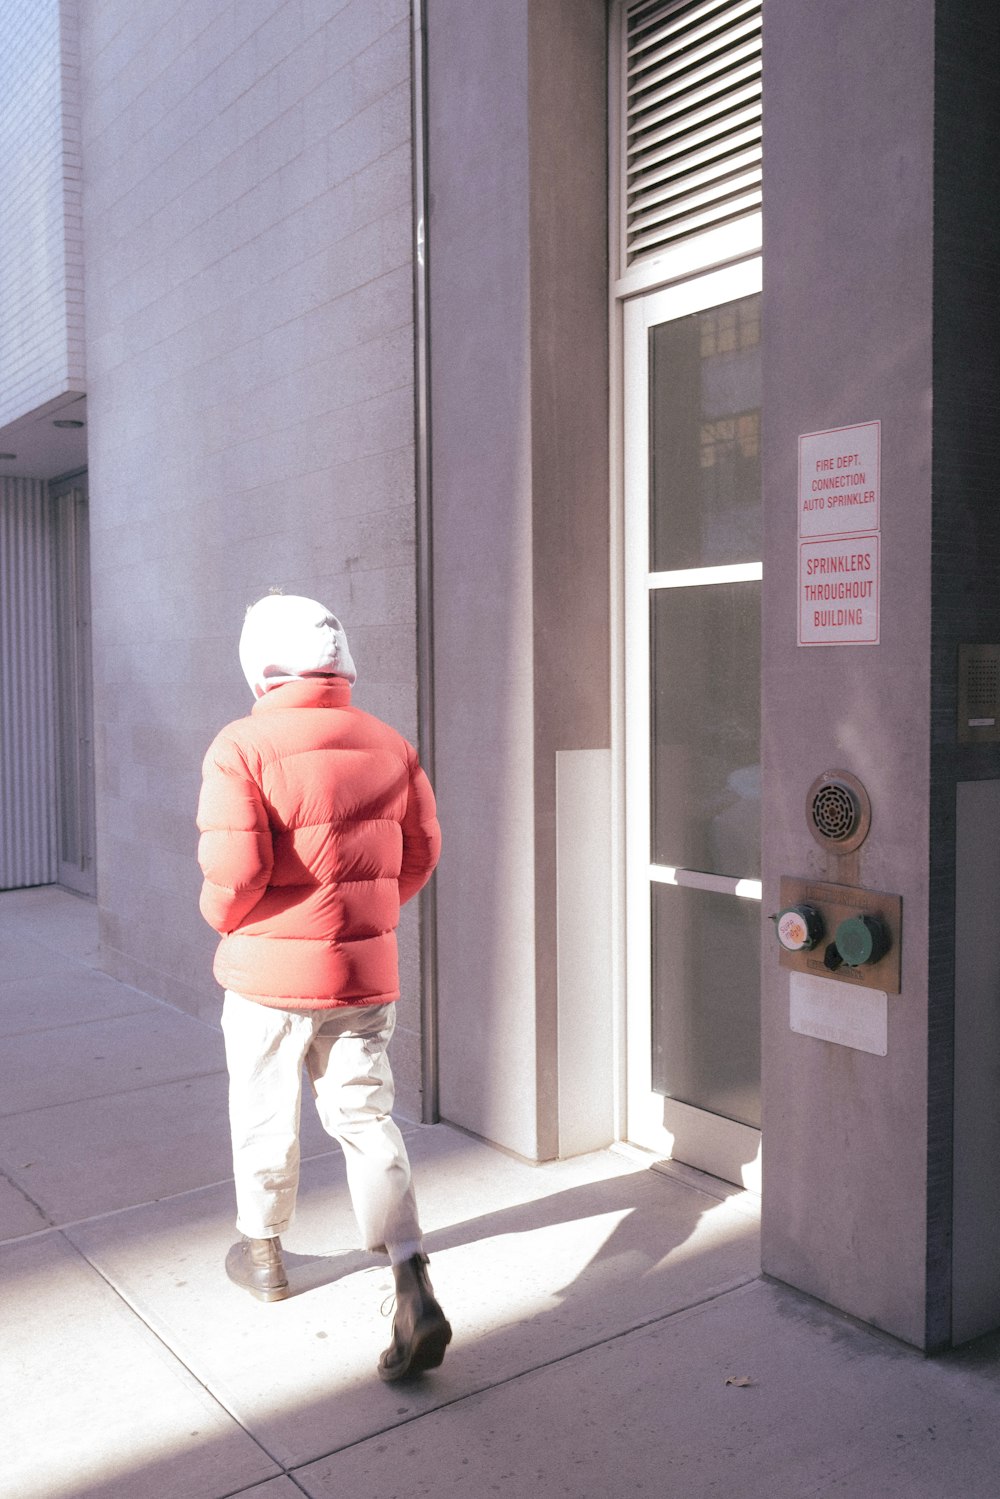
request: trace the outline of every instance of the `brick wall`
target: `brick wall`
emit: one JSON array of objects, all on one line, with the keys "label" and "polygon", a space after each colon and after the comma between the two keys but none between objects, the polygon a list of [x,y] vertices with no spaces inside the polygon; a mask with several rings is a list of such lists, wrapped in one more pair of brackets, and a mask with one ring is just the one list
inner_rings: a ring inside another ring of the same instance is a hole
[{"label": "brick wall", "polygon": [[3,232],[0,236],[0,427],[70,390],[83,390],[84,366],[78,84],[77,0],[4,0],[0,8],[3,41],[0,51],[0,183],[3,201]]},{"label": "brick wall", "polygon": [[[273,585],[322,598],[343,618],[360,674],[355,701],[416,736],[410,37],[408,0],[185,0],[106,0],[85,10],[82,37],[95,693],[97,722],[99,899],[105,960],[114,973],[193,1011],[216,1015],[219,997],[208,972],[215,939],[197,914],[194,814],[202,753],[218,726],[250,705],[235,651],[245,607]],[[418,963],[415,913],[408,913],[403,941],[404,999],[396,1057],[404,1111],[418,1108]]]}]

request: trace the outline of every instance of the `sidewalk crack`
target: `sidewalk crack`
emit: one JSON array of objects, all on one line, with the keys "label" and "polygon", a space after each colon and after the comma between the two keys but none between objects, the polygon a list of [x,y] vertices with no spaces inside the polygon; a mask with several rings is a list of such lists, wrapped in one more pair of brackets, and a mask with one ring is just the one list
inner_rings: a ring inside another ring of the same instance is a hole
[{"label": "sidewalk crack", "polygon": [[523,1368],[502,1379],[470,1389],[413,1414],[307,1460],[287,1470],[287,1476],[293,1479],[295,1473],[323,1460],[362,1446],[366,1443],[470,1400],[514,1384],[519,1380],[567,1362],[579,1356],[614,1343],[621,1339],[662,1323],[667,1323],[710,1306],[751,1286],[763,1283],[763,1276],[757,1275],[727,1285],[672,1312],[651,1317],[557,1356]]}]

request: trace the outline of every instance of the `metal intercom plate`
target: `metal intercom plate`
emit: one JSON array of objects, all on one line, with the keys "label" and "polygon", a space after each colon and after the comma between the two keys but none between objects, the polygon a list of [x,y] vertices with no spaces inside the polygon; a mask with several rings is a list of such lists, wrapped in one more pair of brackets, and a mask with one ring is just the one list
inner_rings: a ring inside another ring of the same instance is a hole
[{"label": "metal intercom plate", "polygon": [[994,742],[1000,741],[1000,644],[960,644],[959,649],[958,713],[957,735],[959,743]]},{"label": "metal intercom plate", "polygon": [[[826,934],[814,949],[791,952],[779,947],[780,966],[795,971],[897,995],[901,987],[901,897],[870,890],[782,875],[780,882],[780,905],[782,909],[804,904],[815,907],[822,917]],[[842,964],[833,972],[824,964],[824,953],[841,922],[860,915],[870,915],[880,917],[890,934],[890,947],[878,961],[855,968]]]}]

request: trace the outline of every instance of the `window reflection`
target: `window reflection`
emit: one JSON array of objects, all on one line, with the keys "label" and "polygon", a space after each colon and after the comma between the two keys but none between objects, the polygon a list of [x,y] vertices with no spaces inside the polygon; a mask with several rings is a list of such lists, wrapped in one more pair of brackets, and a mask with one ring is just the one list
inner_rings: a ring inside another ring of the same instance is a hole
[{"label": "window reflection", "polygon": [[651,782],[652,802],[651,853],[653,862],[727,876],[756,877],[760,869],[759,760],[760,583],[747,582],[656,590],[651,599],[652,746]]},{"label": "window reflection", "polygon": [[703,358],[753,347],[759,344],[761,327],[759,294],[750,297],[721,305],[698,314],[701,338],[701,354]]},{"label": "window reflection", "polygon": [[651,329],[650,474],[651,567],[654,572],[758,560],[760,553],[760,294],[659,325]]}]

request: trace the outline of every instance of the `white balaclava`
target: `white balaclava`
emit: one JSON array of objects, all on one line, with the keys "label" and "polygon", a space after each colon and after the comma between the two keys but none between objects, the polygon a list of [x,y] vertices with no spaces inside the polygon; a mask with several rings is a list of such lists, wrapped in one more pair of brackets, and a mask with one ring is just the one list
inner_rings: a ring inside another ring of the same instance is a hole
[{"label": "white balaclava", "polygon": [[328,609],[317,601],[299,596],[274,594],[266,596],[248,609],[240,639],[239,654],[242,668],[255,697],[260,698],[270,689],[287,681],[320,675],[336,675],[353,684],[356,680],[356,672],[342,624]]}]

